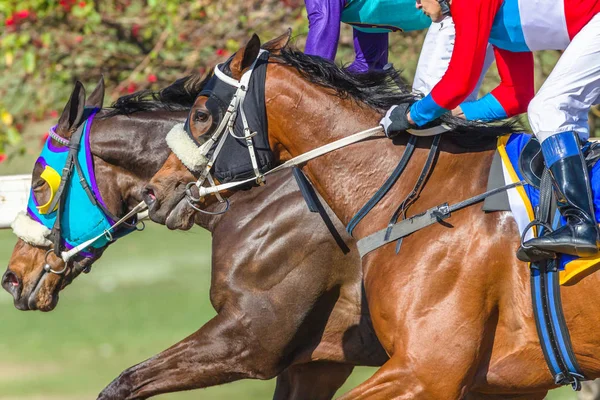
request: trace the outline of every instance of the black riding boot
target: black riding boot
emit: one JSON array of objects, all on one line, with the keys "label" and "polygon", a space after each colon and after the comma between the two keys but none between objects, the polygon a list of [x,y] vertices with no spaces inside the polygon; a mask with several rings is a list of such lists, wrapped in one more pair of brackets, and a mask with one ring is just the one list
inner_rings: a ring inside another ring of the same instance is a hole
[{"label": "black riding boot", "polygon": [[547,235],[527,241],[524,247],[534,247],[546,252],[567,254],[582,257],[590,257],[598,254],[598,227],[595,221],[591,190],[586,165],[574,132],[563,132],[549,138],[542,142],[542,149],[546,163],[549,167],[557,194],[560,213],[566,218],[567,224]]}]

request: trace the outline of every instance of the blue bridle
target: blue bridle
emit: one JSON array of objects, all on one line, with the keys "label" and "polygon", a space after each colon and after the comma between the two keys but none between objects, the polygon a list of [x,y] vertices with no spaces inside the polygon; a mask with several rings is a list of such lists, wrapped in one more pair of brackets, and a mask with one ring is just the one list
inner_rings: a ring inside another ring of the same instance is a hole
[{"label": "blue bridle", "polygon": [[[62,249],[69,250],[98,236],[102,235],[80,253],[85,257],[92,257],[96,249],[101,249],[114,240],[111,229],[118,218],[111,214],[104,202],[96,182],[92,155],[90,147],[90,132],[93,121],[99,109],[85,109],[84,122],[73,135],[69,145],[56,146],[49,136],[36,163],[43,168],[42,178],[51,186],[51,199],[44,205],[39,205],[32,187],[27,209],[28,216],[51,230],[53,235],[54,251],[59,257]],[[135,219],[118,230],[118,235],[122,236],[135,230]],[[60,187],[56,182],[60,176]]]}]

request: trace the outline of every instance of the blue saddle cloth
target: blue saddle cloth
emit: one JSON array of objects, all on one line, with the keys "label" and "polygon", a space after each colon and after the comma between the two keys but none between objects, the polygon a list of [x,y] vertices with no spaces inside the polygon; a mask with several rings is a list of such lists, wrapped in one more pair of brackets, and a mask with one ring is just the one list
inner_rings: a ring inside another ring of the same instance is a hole
[{"label": "blue saddle cloth", "polygon": [[[508,159],[519,180],[523,180],[523,176],[520,170],[518,161],[521,153],[527,143],[533,135],[521,133],[523,134],[513,134],[507,138],[501,138],[499,145],[499,151],[504,162]],[[600,262],[600,257],[596,257],[585,259],[578,259],[577,257],[568,255],[561,255],[560,262],[561,276],[561,284],[566,283],[571,279],[588,268]],[[600,224],[600,161],[590,168],[589,173],[591,183],[595,213],[596,222]],[[539,204],[539,190],[530,185],[524,185],[523,189],[532,209],[535,209]],[[553,230],[567,223],[557,210],[553,219]],[[505,154],[500,150],[503,146]]]}]

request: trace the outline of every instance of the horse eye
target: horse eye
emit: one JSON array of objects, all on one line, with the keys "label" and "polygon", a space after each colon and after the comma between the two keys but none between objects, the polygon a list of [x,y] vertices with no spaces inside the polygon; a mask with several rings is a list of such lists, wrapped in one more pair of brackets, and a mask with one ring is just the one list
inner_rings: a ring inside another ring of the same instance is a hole
[{"label": "horse eye", "polygon": [[45,185],[46,183],[47,182],[42,179],[38,179],[34,182],[33,187],[34,190],[39,188]]},{"label": "horse eye", "polygon": [[207,121],[210,115],[200,110],[197,110],[195,114],[195,119],[197,122],[201,122],[203,123]]}]

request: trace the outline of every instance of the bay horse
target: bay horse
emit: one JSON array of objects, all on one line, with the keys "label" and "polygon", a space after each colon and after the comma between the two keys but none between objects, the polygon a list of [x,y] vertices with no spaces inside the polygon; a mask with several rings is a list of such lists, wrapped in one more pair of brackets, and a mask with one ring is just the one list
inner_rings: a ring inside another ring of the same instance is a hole
[{"label": "bay horse", "polygon": [[[362,300],[360,264],[355,250],[344,257],[318,217],[309,212],[291,174],[283,172],[273,180],[268,190],[243,192],[233,197],[231,210],[227,215],[197,217],[195,222],[213,233],[211,301],[218,314],[192,335],[152,358],[124,371],[100,395],[100,399],[137,399],[180,390],[212,386],[246,378],[267,379],[277,377],[274,399],[330,399],[352,371],[354,365],[380,365],[388,358],[373,333],[367,309]],[[93,122],[90,133],[90,143],[99,190],[108,208],[117,216],[122,216],[140,202],[142,188],[164,162],[169,152],[164,138],[173,125],[184,121],[204,82],[197,77],[188,77],[157,93],[142,92],[120,98],[113,108],[103,109]],[[80,272],[98,259],[101,253],[89,258],[78,258],[64,275],[49,275],[36,292],[47,248],[32,246],[19,238],[1,284],[13,296],[15,306],[21,310],[51,311],[57,306],[60,291],[73,281]],[[62,137],[67,138],[82,121],[77,118],[83,107],[102,107],[104,84],[102,80],[86,102],[83,86],[77,84],[55,130]],[[48,186],[40,180],[40,167],[33,169],[33,187],[41,202],[47,200]],[[261,230],[266,210],[279,210],[278,218],[272,221],[268,230]],[[50,261],[55,270],[64,269],[64,262],[50,253]],[[243,252],[231,253],[232,237]],[[280,196],[271,196],[271,186],[277,186]],[[286,301],[288,295],[300,299],[292,305]],[[250,222],[242,222],[241,217],[252,218]],[[289,231],[288,226],[299,226],[297,230]],[[354,247],[350,238],[346,237],[348,244]],[[297,243],[311,244],[307,248]]]},{"label": "bay horse", "polygon": [[[472,206],[453,213],[444,223],[435,224],[405,237],[399,255],[391,243],[363,257],[363,276],[367,302],[376,334],[390,358],[371,378],[347,394],[341,399],[542,399],[555,384],[547,368],[536,331],[531,304],[528,266],[515,257],[520,238],[514,218],[507,212],[483,213],[479,207]],[[271,167],[353,133],[376,127],[385,111],[392,105],[416,100],[408,91],[399,91],[392,72],[371,73],[361,76],[353,75],[322,59],[305,55],[288,46],[289,32],[277,39],[267,58],[263,101],[266,125],[259,127],[273,160]],[[303,167],[316,188],[345,226],[391,173],[402,154],[408,140],[409,134],[401,134],[394,142],[385,138],[365,140],[310,161]],[[509,126],[494,127],[445,117],[444,121],[456,129],[443,135],[436,164],[410,214],[416,214],[443,203],[453,204],[484,192],[498,134],[511,131]],[[599,276],[593,273],[572,286],[561,288],[566,318],[577,358],[587,377],[592,378],[600,375],[600,336],[595,328],[600,323]],[[152,220],[162,223],[169,222],[171,228],[184,226],[195,213],[188,203],[191,195],[184,190],[187,183],[197,181],[199,173],[191,171],[172,153],[146,189],[145,196]],[[433,138],[420,138],[410,163],[397,183],[354,231],[354,238],[359,239],[386,227],[397,205],[410,193],[425,162]],[[214,91],[198,97],[188,117],[189,133],[200,148],[213,133],[214,113],[207,105]],[[255,34],[219,71],[235,83],[251,69],[260,55],[260,41]],[[216,201],[214,196],[206,196],[196,207],[208,206]],[[224,146],[221,155],[233,150]],[[225,191],[220,194],[226,198],[233,192]],[[257,94],[248,92],[247,99]]]}]

